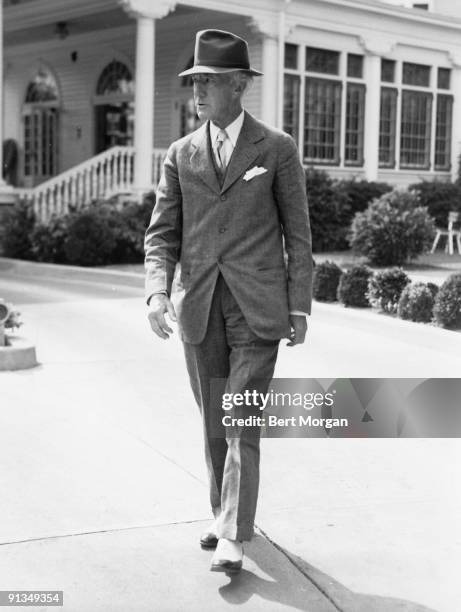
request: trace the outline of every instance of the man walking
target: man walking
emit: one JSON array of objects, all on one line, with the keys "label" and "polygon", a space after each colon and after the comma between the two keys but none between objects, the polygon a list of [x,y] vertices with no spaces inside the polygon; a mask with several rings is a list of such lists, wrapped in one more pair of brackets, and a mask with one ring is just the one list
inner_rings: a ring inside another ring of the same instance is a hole
[{"label": "man walking", "polygon": [[273,375],[280,339],[289,337],[289,347],[304,342],[311,305],[312,257],[304,172],[299,161],[297,148],[291,137],[258,121],[242,108],[242,97],[252,78],[262,74],[250,67],[247,42],[233,34],[218,30],[205,30],[197,33],[193,67],[178,76],[192,75],[195,104],[199,118],[205,121],[200,129],[170,145],[157,192],[157,200],[145,238],[146,293],[151,327],[158,336],[167,339],[172,331],[165,318],[165,314],[178,323],[193,392],[202,414],[212,510],[215,518],[210,530],[201,537],[201,545],[206,548],[215,548],[211,570],[239,571],[243,556],[242,542],[252,538],[259,482],[259,427],[245,427],[233,438],[220,423],[224,414],[211,389],[214,379],[225,379],[225,392],[235,394],[251,388],[264,393]]}]

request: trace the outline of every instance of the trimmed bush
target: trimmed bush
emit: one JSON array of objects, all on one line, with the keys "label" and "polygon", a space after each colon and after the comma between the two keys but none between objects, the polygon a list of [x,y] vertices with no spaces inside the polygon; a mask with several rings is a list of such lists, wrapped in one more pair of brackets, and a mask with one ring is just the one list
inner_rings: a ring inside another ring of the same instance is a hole
[{"label": "trimmed bush", "polygon": [[66,261],[70,264],[85,266],[100,265],[111,263],[111,256],[117,245],[117,235],[121,231],[119,220],[113,209],[103,206],[95,206],[88,207],[76,213],[70,213],[67,219],[67,235],[63,245]]},{"label": "trimmed bush", "polygon": [[435,297],[437,296],[439,290],[439,286],[437,284],[430,282],[428,282],[427,285],[428,289],[430,290],[432,295],[435,301]]},{"label": "trimmed bush", "polygon": [[410,283],[403,290],[398,303],[398,316],[403,319],[418,322],[430,322],[432,318],[432,313],[434,305],[434,297],[432,292],[426,283]]},{"label": "trimmed bush", "polygon": [[319,252],[335,250],[344,250],[348,248],[347,235],[351,214],[347,196],[338,189],[333,179],[324,171],[308,168],[306,172],[306,185],[312,234],[313,252]]},{"label": "trimmed bush", "polygon": [[410,185],[409,189],[413,191],[417,194],[419,205],[427,208],[428,212],[435,220],[437,226],[443,227],[447,226],[448,213],[451,211],[457,211],[461,212],[461,184],[453,183],[440,180],[424,181]]},{"label": "trimmed bush", "polygon": [[385,312],[392,313],[396,312],[399,300],[403,290],[411,282],[406,273],[400,268],[394,267],[374,273],[369,282],[367,296],[372,306],[377,307]]},{"label": "trimmed bush", "polygon": [[461,328],[461,274],[451,274],[445,281],[440,288],[435,299],[434,316],[437,323],[442,326],[448,328]]},{"label": "trimmed bush", "polygon": [[19,259],[33,259],[31,236],[35,223],[35,215],[31,206],[21,203],[6,211],[3,220],[2,236],[3,252],[4,256]]},{"label": "trimmed bush", "polygon": [[346,306],[363,307],[370,307],[367,295],[369,280],[373,273],[369,267],[364,265],[358,265],[353,267],[349,270],[344,272],[340,279],[337,294],[338,300]]},{"label": "trimmed bush", "polygon": [[313,280],[313,296],[316,300],[326,302],[333,302],[337,300],[337,295],[338,287],[342,271],[340,267],[335,262],[327,261],[316,265],[314,269]]},{"label": "trimmed bush", "polygon": [[435,232],[434,222],[428,214],[426,209],[419,206],[416,195],[409,192],[394,190],[371,203],[365,212],[356,214],[352,223],[349,239],[351,247],[354,251],[367,257],[372,264],[379,265],[401,265],[407,261],[416,257],[429,249]]},{"label": "trimmed bush", "polygon": [[[146,195],[141,205],[128,203],[120,209],[116,208],[114,203],[104,202],[96,202],[89,206],[59,217],[52,217],[47,224],[38,224],[28,228],[28,234],[22,238],[29,240],[29,258],[44,262],[63,263],[86,266],[122,263],[142,262],[144,257],[144,237],[155,203],[155,192]],[[22,229],[17,235],[21,235]]]},{"label": "trimmed bush", "polygon": [[31,234],[32,250],[34,260],[43,262],[58,263],[66,263],[66,257],[64,249],[64,245],[68,234],[67,222],[68,216],[52,217],[47,224],[37,224]]},{"label": "trimmed bush", "polygon": [[356,213],[364,211],[372,201],[379,198],[386,193],[392,191],[392,186],[387,183],[362,180],[342,180],[337,183],[337,188],[347,196],[349,207],[351,213],[350,222]]}]

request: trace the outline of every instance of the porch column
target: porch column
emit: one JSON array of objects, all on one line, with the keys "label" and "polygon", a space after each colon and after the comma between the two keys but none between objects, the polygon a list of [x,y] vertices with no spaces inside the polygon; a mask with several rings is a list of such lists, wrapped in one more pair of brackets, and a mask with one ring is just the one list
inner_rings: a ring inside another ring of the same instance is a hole
[{"label": "porch column", "polygon": [[451,166],[452,180],[455,181],[458,177],[458,173],[460,165],[461,145],[461,55],[456,57],[451,57],[452,63],[451,88],[454,98],[452,122],[452,136]]},{"label": "porch column", "polygon": [[285,39],[293,27],[292,23],[288,23],[284,10],[276,13],[253,16],[251,26],[256,33],[261,35],[262,53],[262,68],[263,73],[261,87],[261,119],[270,125],[283,129],[283,109],[284,77],[283,64]]},{"label": "porch column", "polygon": [[155,20],[149,17],[139,16],[137,20],[135,96],[134,141],[135,151],[134,174],[134,187],[139,194],[148,191],[152,184],[152,161],[154,118],[154,102],[155,98],[154,85],[155,59]]},{"label": "porch column", "polygon": [[2,250],[2,223],[3,217],[7,209],[15,204],[16,200],[14,189],[3,180],[3,136],[4,114],[3,75],[3,2],[0,1],[0,254]]},{"label": "porch column", "polygon": [[0,166],[1,170],[0,175],[0,190],[6,184],[3,179],[3,132],[4,110],[3,82],[3,13],[3,0],[0,3],[0,146]]},{"label": "porch column", "polygon": [[365,51],[364,75],[366,86],[366,92],[364,126],[364,171],[366,180],[376,181],[378,177],[379,167],[379,144],[380,122],[381,78],[381,62],[382,56],[389,54],[392,50],[394,45],[392,41],[381,39],[379,37],[371,39],[361,39],[361,44]]},{"label": "porch column", "polygon": [[279,54],[278,41],[276,36],[271,35],[264,33],[262,40],[262,71],[263,73],[261,86],[261,120],[274,127],[278,125],[278,101],[279,79],[278,72]]},{"label": "porch column", "polygon": [[136,50],[135,97],[134,137],[135,158],[134,163],[134,189],[139,198],[152,188],[152,165],[154,138],[155,68],[155,32],[156,20],[165,16],[175,7],[176,2],[169,0],[119,0],[119,4],[133,17],[137,19]]},{"label": "porch column", "polygon": [[366,92],[365,111],[364,126],[364,164],[365,178],[370,181],[376,181],[378,177],[379,159],[379,139],[380,117],[380,95],[381,73],[381,57],[378,55],[367,55],[365,58],[365,80],[367,89]]}]

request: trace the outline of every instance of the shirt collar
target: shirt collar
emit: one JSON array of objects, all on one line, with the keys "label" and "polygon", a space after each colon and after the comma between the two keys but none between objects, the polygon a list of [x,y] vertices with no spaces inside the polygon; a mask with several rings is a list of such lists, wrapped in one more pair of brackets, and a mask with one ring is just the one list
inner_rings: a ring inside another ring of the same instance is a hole
[{"label": "shirt collar", "polygon": [[[232,144],[233,148],[235,148],[239,134],[243,125],[244,119],[244,112],[243,110],[234,121],[225,128],[228,137]],[[215,143],[220,128],[210,121],[210,133],[211,143]]]}]

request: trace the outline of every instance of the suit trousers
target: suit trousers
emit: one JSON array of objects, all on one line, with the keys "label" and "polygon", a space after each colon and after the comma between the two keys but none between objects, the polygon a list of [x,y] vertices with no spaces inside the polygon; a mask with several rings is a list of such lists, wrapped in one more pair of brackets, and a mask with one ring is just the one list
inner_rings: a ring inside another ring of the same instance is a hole
[{"label": "suit trousers", "polygon": [[[260,436],[260,426],[243,426],[231,429],[223,426],[222,419],[226,414],[222,406],[222,395],[211,392],[210,388],[218,378],[225,393],[243,393],[246,389],[266,393],[274,371],[280,340],[266,340],[256,336],[249,327],[239,306],[221,274],[216,281],[205,338],[200,344],[184,343],[186,362],[192,389],[202,417],[205,447],[205,456],[209,479],[210,500],[213,514],[217,521],[217,537],[243,541],[252,539],[259,484]],[[257,406],[252,408],[241,406],[238,416],[262,415]]]}]

